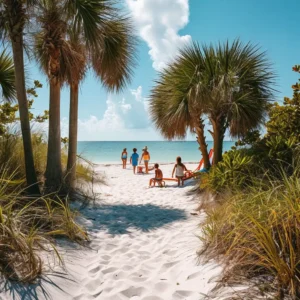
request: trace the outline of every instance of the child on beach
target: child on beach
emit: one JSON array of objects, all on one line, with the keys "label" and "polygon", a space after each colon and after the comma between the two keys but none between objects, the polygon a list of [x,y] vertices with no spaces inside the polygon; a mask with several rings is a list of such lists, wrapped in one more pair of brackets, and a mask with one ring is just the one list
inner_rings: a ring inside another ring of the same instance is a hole
[{"label": "child on beach", "polygon": [[127,159],[127,150],[128,149],[124,148],[122,153],[121,154],[121,158],[123,165],[123,169],[126,169]]},{"label": "child on beach", "polygon": [[174,166],[172,173],[172,178],[174,177],[174,173],[176,170],[176,177],[178,180],[178,186],[180,186],[180,180],[181,182],[183,187],[184,183],[183,181],[184,175],[184,171],[188,171],[187,170],[186,166],[182,163],[181,159],[182,158],[178,156],[176,160],[177,163]]},{"label": "child on beach", "polygon": [[131,163],[133,167],[133,171],[134,175],[136,172],[136,168],[138,164],[138,160],[139,156],[137,152],[136,154],[137,150],[136,148],[133,148],[133,153],[130,158],[130,163]]},{"label": "child on beach", "polygon": [[159,186],[162,186],[163,173],[162,172],[160,168],[159,170],[159,164],[156,163],[154,166],[155,170],[155,178],[150,179],[149,184],[150,187],[153,183],[154,187],[156,183],[157,182]]},{"label": "child on beach", "polygon": [[150,152],[149,154],[147,146],[144,147],[142,151],[143,151],[140,161],[140,164],[143,158],[145,166],[146,172],[146,174],[150,173],[148,172],[149,170],[148,166],[150,158]]}]

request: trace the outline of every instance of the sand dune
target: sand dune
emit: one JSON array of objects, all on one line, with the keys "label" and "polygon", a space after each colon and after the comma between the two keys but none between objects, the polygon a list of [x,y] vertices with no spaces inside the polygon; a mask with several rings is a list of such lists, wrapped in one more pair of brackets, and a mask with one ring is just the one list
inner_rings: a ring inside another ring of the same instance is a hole
[{"label": "sand dune", "polygon": [[[115,300],[175,300],[183,299],[196,300],[203,299],[216,284],[214,278],[221,273],[221,268],[214,263],[203,265],[198,264],[196,252],[201,245],[197,236],[199,223],[206,216],[189,214],[198,206],[192,195],[186,195],[194,182],[187,182],[186,186],[178,188],[174,182],[168,182],[166,188],[148,188],[148,181],[154,175],[133,175],[132,169],[122,170],[120,166],[99,166],[99,172],[104,172],[107,179],[108,186],[101,186],[97,192],[102,193],[102,200],[97,202],[95,206],[86,208],[82,211],[82,221],[89,230],[91,237],[90,249],[74,248],[69,245],[65,246],[65,264],[69,274],[51,273],[39,284],[32,288],[30,294],[26,288],[18,290],[13,286],[8,286],[3,299],[35,299],[66,299],[85,300],[92,299]],[[172,168],[170,164],[162,166],[164,175],[170,177]]]}]

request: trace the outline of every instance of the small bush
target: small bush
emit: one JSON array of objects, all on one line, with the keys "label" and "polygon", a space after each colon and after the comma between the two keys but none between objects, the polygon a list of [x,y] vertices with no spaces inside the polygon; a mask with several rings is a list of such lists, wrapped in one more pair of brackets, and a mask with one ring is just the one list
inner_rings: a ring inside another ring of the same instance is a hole
[{"label": "small bush", "polygon": [[289,177],[282,173],[282,181],[271,181],[268,190],[265,186],[258,190],[257,186],[246,193],[241,192],[227,198],[218,205],[208,211],[208,217],[202,229],[202,238],[206,246],[206,254],[213,257],[220,255],[227,264],[231,275],[242,275],[250,277],[264,276],[264,281],[268,280],[270,284],[275,284],[278,290],[278,295],[281,300],[284,294],[288,294],[298,300],[300,295],[300,177],[296,173]]},{"label": "small bush", "polygon": [[255,180],[252,174],[258,173],[257,166],[254,161],[254,158],[248,153],[247,149],[242,149],[240,150],[230,151],[223,155],[223,160],[215,166],[213,166],[208,174],[202,176],[201,184],[201,188],[209,191],[218,194],[227,190],[237,190],[245,188],[251,184],[253,185]]}]

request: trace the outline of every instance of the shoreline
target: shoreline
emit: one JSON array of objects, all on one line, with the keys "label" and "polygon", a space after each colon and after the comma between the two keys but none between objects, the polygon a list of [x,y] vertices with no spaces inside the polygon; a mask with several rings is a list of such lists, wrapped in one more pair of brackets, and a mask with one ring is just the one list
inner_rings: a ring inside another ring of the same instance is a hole
[{"label": "shoreline", "polygon": [[[122,163],[114,162],[106,162],[96,163],[91,161],[92,164],[96,167],[105,166],[103,167],[116,166],[122,166]],[[198,167],[199,162],[191,161],[187,162],[184,162],[184,164],[188,165],[197,165]],[[157,162],[160,165],[173,165],[176,163],[174,162]],[[149,166],[154,165],[156,162],[149,162]],[[132,167],[128,162],[127,164],[127,169]],[[140,166],[144,166],[144,163],[142,163],[138,165]]]}]

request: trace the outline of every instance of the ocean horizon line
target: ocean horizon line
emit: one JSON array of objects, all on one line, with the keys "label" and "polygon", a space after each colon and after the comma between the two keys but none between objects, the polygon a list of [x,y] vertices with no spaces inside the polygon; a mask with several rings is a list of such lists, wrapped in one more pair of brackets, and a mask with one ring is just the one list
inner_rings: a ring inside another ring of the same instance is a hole
[{"label": "ocean horizon line", "polygon": [[[108,140],[79,140],[76,142],[198,142],[195,140],[170,140],[172,141],[166,140],[112,140],[114,141]],[[225,140],[222,142],[235,142],[238,140]],[[208,140],[205,142],[213,142],[213,140]]]}]

